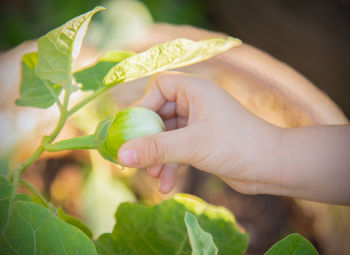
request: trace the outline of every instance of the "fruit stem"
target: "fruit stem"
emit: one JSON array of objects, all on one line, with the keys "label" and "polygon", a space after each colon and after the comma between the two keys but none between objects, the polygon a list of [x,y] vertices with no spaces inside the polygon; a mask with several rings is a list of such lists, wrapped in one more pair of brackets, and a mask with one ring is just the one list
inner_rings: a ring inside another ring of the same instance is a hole
[{"label": "fruit stem", "polygon": [[63,140],[53,144],[48,143],[44,137],[42,144],[45,150],[51,152],[55,152],[67,150],[73,150],[92,149],[96,149],[96,146],[95,135],[86,135],[88,136],[83,136],[71,138],[72,139]]}]

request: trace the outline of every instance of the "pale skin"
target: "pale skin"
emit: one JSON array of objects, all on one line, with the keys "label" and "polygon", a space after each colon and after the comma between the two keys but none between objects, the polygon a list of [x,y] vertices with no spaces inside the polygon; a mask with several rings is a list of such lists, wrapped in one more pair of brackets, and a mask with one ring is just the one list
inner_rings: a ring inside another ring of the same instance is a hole
[{"label": "pale skin", "polygon": [[326,126],[317,126],[285,129],[273,125],[252,114],[212,80],[197,76],[171,72],[164,72],[151,77],[144,96],[134,104],[149,108],[157,112],[162,118],[166,127],[166,132],[133,139],[123,145],[118,154],[118,159],[123,165],[133,167],[147,167],[150,175],[160,179],[160,192],[167,193],[173,189],[177,170],[179,164],[189,164],[201,170],[218,176],[234,189],[245,194],[266,194],[287,196],[327,203],[342,204],[350,205],[350,125]]}]

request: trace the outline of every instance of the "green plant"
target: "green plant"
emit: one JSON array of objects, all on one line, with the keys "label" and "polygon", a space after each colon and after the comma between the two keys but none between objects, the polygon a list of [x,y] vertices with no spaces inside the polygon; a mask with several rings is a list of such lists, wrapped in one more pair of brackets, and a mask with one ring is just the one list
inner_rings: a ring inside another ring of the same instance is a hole
[{"label": "green plant", "polygon": [[[183,38],[157,45],[138,55],[128,52],[111,52],[106,54],[93,66],[75,73],[72,72],[71,64],[78,55],[89,23],[93,15],[104,8],[96,7],[95,9],[69,21],[60,27],[51,31],[38,40],[38,51],[24,55],[22,61],[22,79],[19,98],[16,105],[47,108],[56,103],[60,111],[60,116],[56,127],[50,135],[43,137],[41,144],[32,155],[9,174],[7,178],[0,176],[0,254],[241,254],[247,249],[248,235],[239,229],[232,214],[225,208],[209,205],[197,198],[187,195],[181,194],[156,206],[150,207],[132,203],[124,203],[119,206],[116,215],[117,222],[112,233],[105,233],[93,241],[90,229],[81,222],[45,200],[37,190],[21,178],[21,174],[45,151],[58,151],[68,149],[98,149],[103,156],[112,161],[116,161],[117,146],[112,148],[109,139],[119,139],[118,133],[115,138],[110,129],[115,129],[114,125],[123,124],[121,118],[131,113],[133,117],[126,120],[135,123],[145,122],[151,116],[152,133],[162,131],[162,124],[157,116],[143,109],[130,108],[119,115],[110,117],[102,122],[94,135],[79,137],[53,143],[69,117],[100,95],[116,85],[161,71],[191,64],[211,57],[232,47],[240,45],[240,40],[233,38],[218,38],[195,42]],[[294,233],[268,250],[267,254],[290,254],[301,251],[305,254],[318,254],[315,249],[306,239]],[[71,95],[79,89],[83,91],[93,92],[69,109],[69,103]],[[16,193],[19,185],[24,185],[29,190],[32,196]],[[140,130],[138,126],[127,139],[131,138]],[[64,92],[63,101],[59,96]]]}]

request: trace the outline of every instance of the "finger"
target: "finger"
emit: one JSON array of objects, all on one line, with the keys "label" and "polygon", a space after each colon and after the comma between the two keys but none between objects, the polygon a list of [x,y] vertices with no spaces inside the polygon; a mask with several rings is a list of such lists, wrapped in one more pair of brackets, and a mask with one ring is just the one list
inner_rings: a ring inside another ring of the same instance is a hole
[{"label": "finger", "polygon": [[177,102],[178,107],[177,111],[184,115],[188,112],[188,100],[196,91],[196,89],[204,79],[200,78],[196,76],[187,75],[182,73],[176,72],[163,72],[154,75],[150,77],[146,90],[144,97],[137,103],[140,105],[149,108],[157,112],[166,102]]},{"label": "finger", "polygon": [[136,102],[135,101],[134,105],[141,106],[151,109],[156,112],[165,104],[167,100],[166,99],[161,92],[161,91],[158,86],[158,82],[154,82],[154,78],[151,76],[148,82],[144,96]]},{"label": "finger", "polygon": [[[118,161],[125,166],[144,167],[165,163],[187,163],[189,164],[195,150],[193,148],[197,146],[199,137],[200,134],[195,126],[188,126],[183,128],[150,135],[136,138],[129,141],[121,147],[118,153]],[[187,144],[187,147],[182,145]]]},{"label": "finger", "polygon": [[163,120],[167,120],[173,118],[177,116],[176,113],[176,103],[174,102],[166,102],[158,111],[158,113],[161,117]]},{"label": "finger", "polygon": [[246,181],[241,181],[226,177],[220,176],[221,179],[232,188],[237,191],[243,194],[247,194],[251,195],[256,194],[268,194],[266,191],[266,187],[267,185],[263,183],[258,183]]},{"label": "finger", "polygon": [[149,174],[154,178],[158,178],[162,169],[164,166],[164,164],[157,164],[159,165],[154,165],[149,167],[148,170]]},{"label": "finger", "polygon": [[174,118],[167,120],[165,120],[164,123],[166,130],[172,130],[185,127],[186,125],[187,127],[188,119],[186,118],[176,117],[178,118]]},{"label": "finger", "polygon": [[164,194],[166,194],[168,193],[174,188],[175,184],[175,180],[178,167],[178,164],[166,164],[162,170],[160,174],[160,176],[159,191]]}]

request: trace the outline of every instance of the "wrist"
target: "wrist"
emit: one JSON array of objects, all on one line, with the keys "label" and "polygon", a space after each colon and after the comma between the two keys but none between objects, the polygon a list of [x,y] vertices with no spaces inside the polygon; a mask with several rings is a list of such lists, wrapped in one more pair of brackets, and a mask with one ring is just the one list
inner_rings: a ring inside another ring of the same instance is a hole
[{"label": "wrist", "polygon": [[286,129],[273,125],[269,123],[265,122],[259,133],[259,138],[256,142],[257,146],[256,145],[252,157],[256,157],[255,163],[253,167],[255,169],[257,190],[259,194],[283,195],[284,193],[286,178],[284,171],[283,164],[283,143],[286,133]]},{"label": "wrist", "polygon": [[231,156],[233,160],[232,169],[228,174],[221,176],[235,189],[242,193],[249,194],[261,194],[282,195],[284,192],[284,185],[285,179],[283,175],[283,159],[281,156],[281,148],[285,133],[285,129],[273,125],[265,121],[254,116],[254,118],[249,121],[250,123],[243,126],[250,128],[245,128],[244,133],[240,136],[244,139],[235,139]]},{"label": "wrist", "polygon": [[349,126],[314,126],[312,127],[307,127],[284,129],[279,154],[281,161],[281,166],[280,171],[283,175],[281,182],[281,190],[280,195],[330,203],[349,204],[349,187],[348,182],[349,178],[349,162],[348,151],[350,139]]}]

